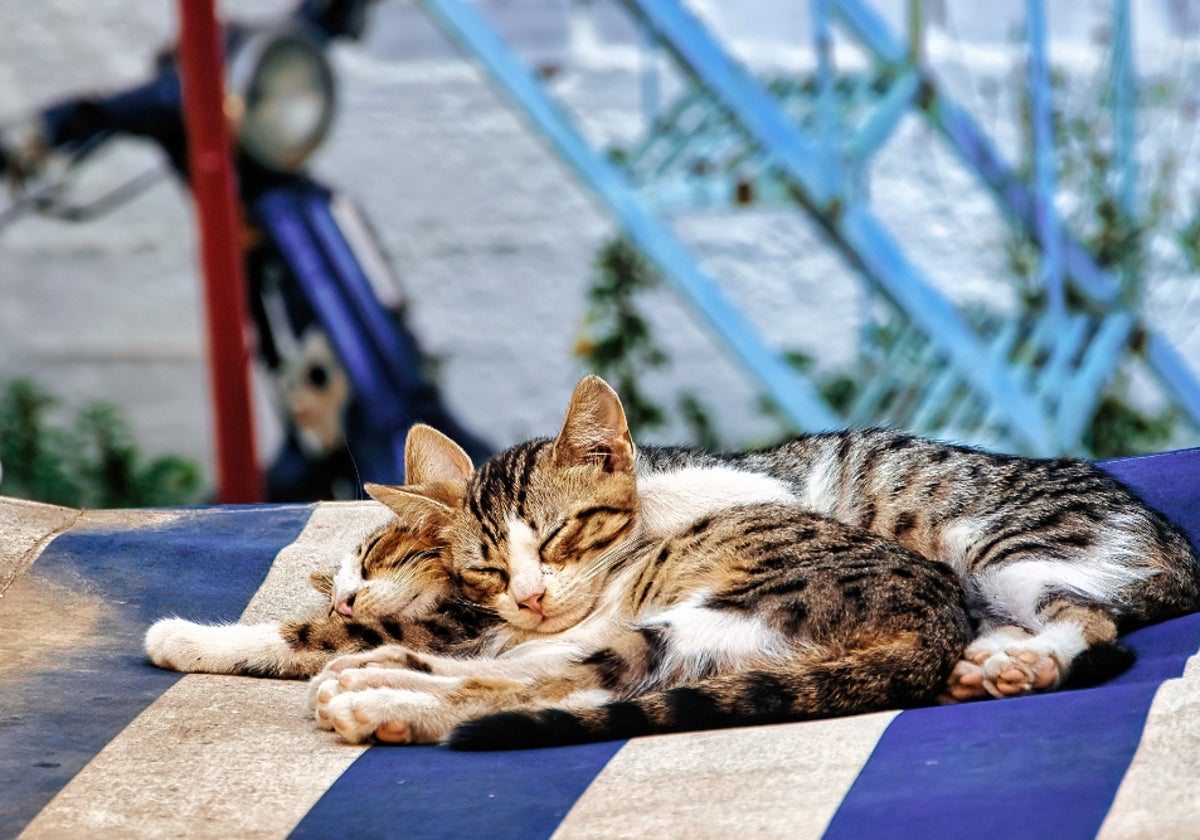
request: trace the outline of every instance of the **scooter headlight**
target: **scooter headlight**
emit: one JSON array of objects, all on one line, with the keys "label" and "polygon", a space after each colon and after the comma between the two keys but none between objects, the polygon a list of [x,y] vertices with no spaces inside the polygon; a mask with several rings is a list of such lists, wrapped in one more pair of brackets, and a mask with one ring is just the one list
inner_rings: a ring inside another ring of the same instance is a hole
[{"label": "scooter headlight", "polygon": [[260,164],[274,170],[289,171],[298,170],[323,140],[331,124],[334,105],[334,75],[321,48],[299,32],[284,31],[259,34],[250,39],[234,57],[229,74],[227,109],[235,125],[240,145]]}]

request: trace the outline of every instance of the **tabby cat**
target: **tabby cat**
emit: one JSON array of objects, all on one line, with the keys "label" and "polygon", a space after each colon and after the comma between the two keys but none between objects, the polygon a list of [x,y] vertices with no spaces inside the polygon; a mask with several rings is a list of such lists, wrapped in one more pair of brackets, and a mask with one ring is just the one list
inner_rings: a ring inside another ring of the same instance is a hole
[{"label": "tabby cat", "polygon": [[761,485],[727,489],[717,502],[705,496],[681,502],[676,488],[639,487],[634,449],[620,404],[612,390],[595,378],[580,383],[558,438],[518,445],[463,476],[457,501],[419,486],[399,488],[388,500],[401,520],[437,516],[449,522],[443,533],[463,594],[505,620],[485,633],[484,655],[464,659],[429,655],[396,646],[337,660],[313,681],[310,697],[319,721],[351,741],[447,742],[459,748],[530,747],[676,731],[841,715],[931,703],[942,690],[970,635],[964,591],[952,570],[876,535],[773,498],[740,504],[737,497],[764,496]]},{"label": "tabby cat", "polygon": [[[1195,551],[1181,531],[1109,474],[1088,461],[1072,459],[1032,459],[986,452],[881,429],[866,429],[805,436],[759,452],[713,455],[673,448],[640,447],[636,455],[643,527],[663,535],[694,513],[740,502],[785,501],[898,542],[921,556],[948,564],[963,580],[978,631],[948,683],[946,700],[1008,696],[1097,683],[1132,665],[1133,653],[1117,640],[1118,633],[1136,626],[1200,610],[1200,572]],[[485,521],[486,547],[548,539],[556,521],[532,521],[522,502],[538,452],[554,445],[544,440],[487,467],[474,486],[471,511]],[[616,395],[597,377],[581,382],[572,401],[591,402],[593,411],[620,411]],[[463,571],[498,566],[483,556]],[[503,512],[497,521],[487,521],[488,510]]]},{"label": "tabby cat", "polygon": [[[171,617],[152,624],[145,637],[145,650],[154,665],[178,671],[289,678],[310,678],[337,655],[368,650],[387,643],[401,643],[423,650],[446,653],[471,652],[486,627],[497,622],[495,617],[458,597],[450,577],[438,513],[431,507],[422,514],[393,519],[367,536],[353,553],[344,558],[336,574],[313,573],[311,583],[330,599],[328,605],[310,615],[284,622],[208,625]],[[419,432],[406,448],[406,478],[436,497],[442,482],[471,473],[470,459],[457,448],[423,446],[426,439]],[[389,488],[369,485],[367,490],[386,500],[393,492]]]},{"label": "tabby cat", "polygon": [[[1117,632],[1200,609],[1200,577],[1195,553],[1183,533],[1106,472],[1085,461],[1066,459],[1037,460],[990,453],[878,429],[805,436],[765,451],[715,456],[681,449],[646,447],[636,451],[639,526],[644,537],[662,539],[700,518],[739,504],[788,502],[893,540],[956,571],[964,583],[977,631],[951,676],[944,700],[1002,697],[1098,682],[1128,667],[1134,655],[1117,640]],[[480,648],[496,654],[515,639],[560,629],[574,619],[551,605],[568,598],[563,569],[533,558],[570,538],[577,552],[608,535],[600,527],[615,511],[564,509],[548,517],[539,486],[570,422],[559,437],[518,446],[480,468],[460,506],[477,524],[458,528],[453,555],[460,587],[470,596],[493,607],[507,622],[504,632]],[[611,421],[621,407],[604,382],[589,376],[576,389],[567,418],[584,417],[593,434],[578,446],[613,467],[611,452],[632,450],[622,423]],[[409,653],[391,651],[336,662],[314,682],[313,701],[326,724],[333,722],[337,704],[346,708],[355,701],[335,698],[371,681],[353,671],[341,682],[334,679],[341,670],[370,661],[405,661]],[[397,716],[360,710],[349,737],[362,738],[373,723]],[[402,724],[388,723],[378,733],[382,739],[406,737]],[[458,447],[430,429],[413,431],[433,438],[450,452]],[[440,705],[423,693],[410,695],[430,708]]]}]

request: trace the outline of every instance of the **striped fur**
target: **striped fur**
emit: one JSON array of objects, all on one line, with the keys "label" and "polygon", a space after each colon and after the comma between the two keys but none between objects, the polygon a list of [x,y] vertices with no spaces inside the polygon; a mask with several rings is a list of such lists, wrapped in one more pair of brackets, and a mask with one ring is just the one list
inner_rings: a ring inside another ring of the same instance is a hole
[{"label": "striped fur", "polygon": [[615,393],[591,377],[578,386],[559,437],[518,445],[479,467],[455,505],[408,487],[414,505],[451,513],[446,535],[455,572],[466,594],[505,621],[489,633],[491,655],[467,659],[430,656],[398,646],[339,659],[313,681],[310,698],[319,721],[351,741],[429,742],[444,739],[463,748],[518,747],[862,712],[931,703],[941,691],[970,634],[964,592],[954,572],[891,541],[775,499],[777,483],[746,481],[745,499],[681,506],[682,526],[665,535],[643,527],[633,446]]},{"label": "striped fur", "polygon": [[[809,508],[899,542],[915,552],[950,565],[962,577],[979,631],[951,681],[950,695],[958,699],[1011,695],[1099,681],[1133,661],[1116,640],[1119,632],[1200,609],[1200,578],[1195,551],[1181,531],[1110,475],[1086,460],[1022,458],[932,441],[888,430],[871,429],[806,436],[767,450],[724,457],[729,466],[782,479]],[[652,463],[656,456],[648,451],[642,456]]]},{"label": "striped fur", "polygon": [[[401,508],[397,515],[363,539],[354,553],[345,557],[335,574],[312,574],[312,585],[330,599],[324,606],[293,620],[252,624],[203,624],[175,617],[159,620],[148,629],[143,647],[153,664],[170,670],[268,677],[309,678],[336,656],[371,649],[388,644],[403,644],[421,651],[456,653],[473,651],[487,628],[497,623],[496,616],[461,598],[451,576],[441,529],[446,523],[435,510],[410,511],[390,488],[368,485],[367,490],[384,504]],[[446,494],[445,484],[464,481],[471,469],[470,459],[451,450],[452,460],[446,460],[442,449],[421,448],[419,440],[406,451],[406,474],[432,497]]]},{"label": "striped fur", "polygon": [[[958,573],[966,588],[977,633],[948,685],[947,700],[1000,697],[1099,682],[1130,665],[1133,656],[1116,640],[1119,632],[1200,609],[1200,578],[1195,551],[1181,531],[1117,480],[1090,462],[1074,459],[1029,459],[947,444],[880,428],[806,436],[757,452],[714,455],[673,448],[644,447],[636,451],[636,464],[643,528],[660,535],[690,518],[736,503],[792,500],[805,508],[896,541],[920,555],[947,564]],[[533,507],[529,479],[538,458],[556,444],[544,439],[514,450],[507,460],[486,465],[472,487],[471,512],[479,519],[485,502],[503,518],[523,519]],[[498,523],[483,529],[482,551],[494,551],[506,535]],[[530,616],[510,603],[504,618],[519,625]],[[549,491],[553,498],[567,491],[565,486]],[[464,575],[469,579],[478,574],[468,565]],[[494,586],[504,580],[490,571]]]}]

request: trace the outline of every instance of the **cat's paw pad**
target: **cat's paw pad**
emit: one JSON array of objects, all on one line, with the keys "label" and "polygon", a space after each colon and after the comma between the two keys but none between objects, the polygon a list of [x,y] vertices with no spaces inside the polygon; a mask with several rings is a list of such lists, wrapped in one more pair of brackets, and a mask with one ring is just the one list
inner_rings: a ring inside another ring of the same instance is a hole
[{"label": "cat's paw pad", "polygon": [[1042,643],[1020,628],[1001,628],[975,640],[967,649],[952,673],[947,690],[949,697],[954,700],[970,700],[989,696],[998,698],[1011,697],[1053,689],[1061,682],[1062,672],[1061,664],[1050,646]]},{"label": "cat's paw pad", "polygon": [[331,698],[326,708],[332,728],[347,742],[357,744],[375,740],[395,744],[421,743],[435,741],[437,736],[423,737],[415,723],[423,711],[436,704],[433,699],[418,692],[389,689],[371,689],[365,691],[340,693]]},{"label": "cat's paw pad", "polygon": [[984,687],[985,674],[981,663],[970,659],[963,659],[956,664],[950,676],[945,693],[939,699],[942,703],[963,702],[983,698],[989,696],[987,691]]},{"label": "cat's paw pad", "polygon": [[995,697],[1011,697],[1055,688],[1061,680],[1061,670],[1058,660],[1048,651],[1031,648],[1012,648],[988,658],[983,665],[985,689]]},{"label": "cat's paw pad", "polygon": [[345,690],[357,690],[367,685],[354,685],[353,681],[342,679],[348,674],[358,673],[360,669],[377,668],[368,661],[361,659],[361,654],[339,658],[327,664],[325,668],[310,681],[308,698],[309,708],[315,712],[323,702],[322,695],[330,695]]},{"label": "cat's paw pad", "polygon": [[337,694],[318,712],[318,716],[345,741],[354,744],[364,743],[372,739],[376,728],[387,721],[379,717],[369,703],[364,702],[367,697],[345,694]]},{"label": "cat's paw pad", "polygon": [[972,642],[952,671],[946,690],[940,699],[944,702],[958,702],[993,697],[1000,698],[1011,697],[1054,689],[1061,683],[1063,669],[1054,649],[1020,628],[1004,627],[990,632]]},{"label": "cat's paw pad", "polygon": [[334,729],[332,713],[330,711],[330,704],[341,692],[337,679],[321,678],[315,678],[310,685],[309,696],[309,706],[316,722],[322,729]]}]

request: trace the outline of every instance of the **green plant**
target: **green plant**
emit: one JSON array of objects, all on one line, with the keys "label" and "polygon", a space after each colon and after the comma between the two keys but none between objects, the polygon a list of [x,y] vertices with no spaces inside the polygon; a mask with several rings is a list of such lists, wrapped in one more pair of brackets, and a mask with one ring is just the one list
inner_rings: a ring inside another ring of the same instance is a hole
[{"label": "green plant", "polygon": [[106,508],[190,504],[198,501],[202,480],[199,465],[174,455],[160,456],[146,463],[134,443],[128,425],[115,407],[101,402],[82,407],[71,426],[63,428],[49,420],[57,401],[29,379],[16,379],[6,384],[0,394],[0,462],[4,470],[0,485],[0,494],[76,507],[101,507]]},{"label": "green plant", "polygon": [[[645,257],[625,238],[614,238],[601,247],[595,260],[593,277],[586,294],[588,307],[574,353],[585,362],[590,370],[606,379],[621,397],[630,427],[636,438],[646,431],[663,427],[668,421],[668,409],[641,386],[638,380],[646,371],[663,368],[670,363],[669,356],[656,342],[649,322],[636,303],[636,296],[661,286],[661,277]],[[710,409],[692,393],[686,391],[675,395],[675,408],[681,421],[691,434],[691,443],[702,448],[719,449],[720,442]]]}]

